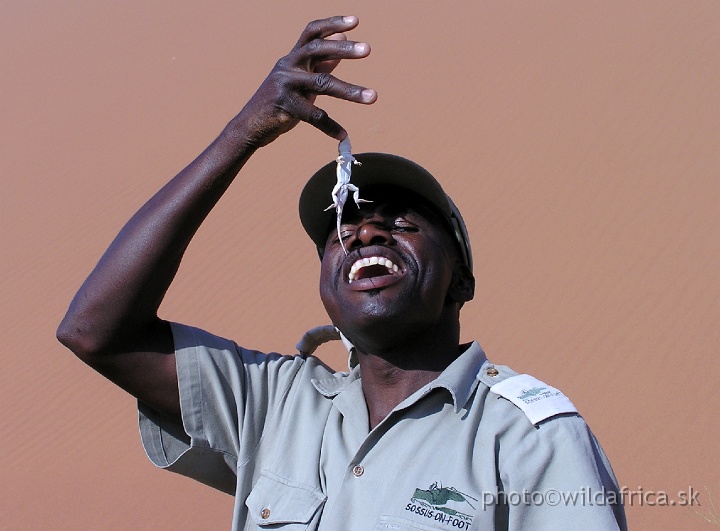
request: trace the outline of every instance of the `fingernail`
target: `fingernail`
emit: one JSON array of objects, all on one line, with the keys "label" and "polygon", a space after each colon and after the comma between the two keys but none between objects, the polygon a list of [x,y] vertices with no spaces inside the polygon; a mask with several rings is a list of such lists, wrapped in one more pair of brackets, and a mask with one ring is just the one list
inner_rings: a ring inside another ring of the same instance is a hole
[{"label": "fingernail", "polygon": [[376,97],[376,92],[372,89],[366,89],[362,91],[361,95],[364,102],[372,102]]},{"label": "fingernail", "polygon": [[355,22],[356,21],[356,17],[352,16],[344,16],[343,18],[343,22],[347,24],[350,24]]},{"label": "fingernail", "polygon": [[364,53],[366,52],[368,48],[368,44],[364,43],[355,43],[353,47],[354,51],[358,53]]}]

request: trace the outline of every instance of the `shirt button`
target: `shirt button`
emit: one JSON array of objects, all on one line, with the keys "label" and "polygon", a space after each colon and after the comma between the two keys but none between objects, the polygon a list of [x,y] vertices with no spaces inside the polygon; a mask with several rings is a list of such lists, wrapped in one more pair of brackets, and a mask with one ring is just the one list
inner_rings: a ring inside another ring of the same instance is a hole
[{"label": "shirt button", "polygon": [[262,519],[268,519],[270,515],[270,510],[267,508],[265,508],[261,510],[260,515]]},{"label": "shirt button", "polygon": [[353,467],[352,472],[356,477],[359,477],[363,475],[364,473],[364,467],[360,465],[355,465],[357,466]]},{"label": "shirt button", "polygon": [[499,372],[496,368],[492,367],[491,367],[487,369],[486,374],[489,376],[494,377],[498,375],[499,373]]}]

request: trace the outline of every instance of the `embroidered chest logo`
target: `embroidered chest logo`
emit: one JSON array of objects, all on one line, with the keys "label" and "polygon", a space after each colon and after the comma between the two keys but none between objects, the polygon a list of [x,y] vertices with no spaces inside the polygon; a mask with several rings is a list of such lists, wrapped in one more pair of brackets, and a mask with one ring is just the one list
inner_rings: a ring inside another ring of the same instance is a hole
[{"label": "embroidered chest logo", "polygon": [[435,481],[428,489],[416,488],[410,502],[406,505],[405,510],[457,529],[469,529],[472,524],[475,507],[474,503],[477,499],[452,487],[444,487]]},{"label": "embroidered chest logo", "polygon": [[564,396],[561,392],[555,389],[551,389],[547,387],[533,387],[529,389],[523,389],[518,398],[527,404],[528,404],[547,398],[557,396]]}]

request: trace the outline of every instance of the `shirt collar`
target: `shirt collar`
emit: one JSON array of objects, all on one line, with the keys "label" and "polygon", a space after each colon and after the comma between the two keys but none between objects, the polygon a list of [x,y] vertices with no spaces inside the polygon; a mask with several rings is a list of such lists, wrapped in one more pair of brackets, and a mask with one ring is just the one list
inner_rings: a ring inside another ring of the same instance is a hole
[{"label": "shirt collar", "polygon": [[326,398],[333,398],[341,392],[354,381],[360,378],[360,366],[356,366],[349,372],[337,372],[332,377],[323,379],[312,379],[311,382],[315,389]]},{"label": "shirt collar", "polygon": [[[435,389],[443,388],[451,394],[456,414],[467,402],[479,383],[477,377],[487,360],[485,353],[477,342],[472,342],[460,356],[454,361],[433,381],[424,386],[397,406],[396,410],[406,407],[417,401]],[[360,366],[355,366],[350,373],[337,373],[330,378],[312,380],[311,382],[318,392],[327,398],[333,398],[346,389],[351,383],[360,378]]]},{"label": "shirt collar", "polygon": [[466,404],[477,387],[478,381],[476,377],[487,360],[485,353],[478,343],[474,342],[433,381],[429,383],[398,405],[397,409],[408,406],[430,393],[433,389],[444,388],[451,394],[456,414]]}]

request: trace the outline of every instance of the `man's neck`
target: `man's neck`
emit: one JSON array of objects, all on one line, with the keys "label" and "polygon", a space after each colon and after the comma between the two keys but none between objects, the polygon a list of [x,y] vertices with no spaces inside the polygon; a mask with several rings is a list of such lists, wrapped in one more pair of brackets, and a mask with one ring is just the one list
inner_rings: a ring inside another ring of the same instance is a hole
[{"label": "man's neck", "polygon": [[370,354],[358,352],[358,360],[361,368],[362,380],[362,387],[368,409],[370,430],[376,426],[399,404],[428,383],[436,379],[459,355],[459,346],[456,342],[443,348],[433,345],[418,350],[411,347],[402,352],[398,351]]}]

